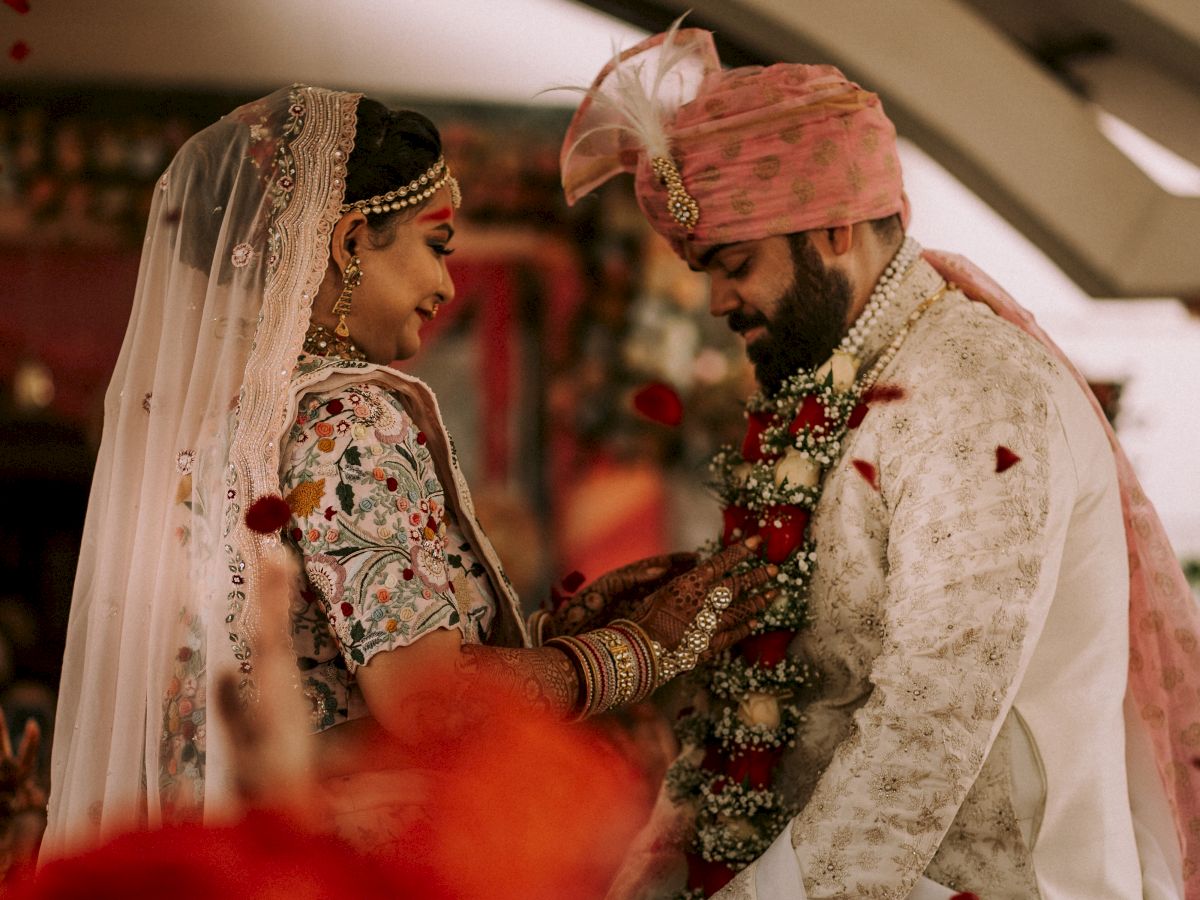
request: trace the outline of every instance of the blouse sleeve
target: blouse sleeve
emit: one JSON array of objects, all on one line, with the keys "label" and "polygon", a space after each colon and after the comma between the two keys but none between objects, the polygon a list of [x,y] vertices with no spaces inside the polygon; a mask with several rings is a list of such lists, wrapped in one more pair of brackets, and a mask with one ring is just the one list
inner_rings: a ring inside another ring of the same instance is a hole
[{"label": "blouse sleeve", "polygon": [[291,430],[280,484],[292,513],[290,536],[300,550],[310,585],[322,604],[351,673],[379,652],[410,644],[438,628],[463,628],[455,587],[447,567],[447,515],[443,491],[423,435],[392,393],[372,385],[356,385],[331,394],[305,396]]}]

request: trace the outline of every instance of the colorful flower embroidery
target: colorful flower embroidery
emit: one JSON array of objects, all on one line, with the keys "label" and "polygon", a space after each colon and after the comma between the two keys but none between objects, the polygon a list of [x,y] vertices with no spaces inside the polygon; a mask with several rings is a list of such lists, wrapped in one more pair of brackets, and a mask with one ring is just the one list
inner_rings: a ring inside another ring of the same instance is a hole
[{"label": "colorful flower embroidery", "polygon": [[397,397],[372,385],[357,385],[331,395],[306,397],[301,401],[284,458],[282,488],[293,515],[287,533],[301,551],[311,591],[292,611],[293,643],[305,675],[306,692],[313,704],[313,728],[321,729],[364,713],[352,673],[377,653],[412,643],[431,631],[457,627],[469,643],[485,640],[496,610],[485,573],[448,509],[431,453]]},{"label": "colorful flower embroidery", "polygon": [[310,515],[320,504],[324,494],[325,478],[312,481],[301,482],[287,494],[285,499],[293,514],[298,518],[304,518]]},{"label": "colorful flower embroidery", "polygon": [[163,818],[168,823],[196,820],[202,813],[206,743],[206,695],[202,621],[198,615],[185,610],[180,614],[186,642],[176,650],[172,664],[172,674],[165,691],[159,753],[159,786],[163,800]]}]

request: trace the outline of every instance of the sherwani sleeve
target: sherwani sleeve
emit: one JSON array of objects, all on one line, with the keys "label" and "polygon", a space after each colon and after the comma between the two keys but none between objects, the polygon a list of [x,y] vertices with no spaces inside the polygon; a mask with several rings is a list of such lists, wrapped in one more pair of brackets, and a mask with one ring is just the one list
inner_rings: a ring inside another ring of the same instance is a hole
[{"label": "sherwani sleeve", "polygon": [[878,441],[878,483],[888,515],[883,646],[870,671],[871,695],[854,716],[851,733],[838,747],[807,804],[777,842],[732,889],[730,895],[766,898],[905,898],[914,890],[979,772],[1011,706],[1053,598],[1078,479],[1045,371],[1033,373],[1012,360],[998,360],[969,380],[917,386],[905,402],[904,425]]}]

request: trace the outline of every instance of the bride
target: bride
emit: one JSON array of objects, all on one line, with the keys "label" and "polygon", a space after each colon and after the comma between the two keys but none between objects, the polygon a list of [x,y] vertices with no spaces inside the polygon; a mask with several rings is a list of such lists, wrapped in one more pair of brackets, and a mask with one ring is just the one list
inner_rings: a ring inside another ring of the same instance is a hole
[{"label": "bride", "polygon": [[[333,736],[352,723],[373,723],[396,735],[412,727],[404,700],[422,673],[446,672],[467,686],[482,675],[509,684],[545,710],[576,720],[640,698],[696,660],[743,637],[765,602],[763,578],[734,572],[754,551],[740,544],[698,564],[691,557],[650,559],[599,579],[560,615],[534,614],[531,640],[499,561],[478,523],[434,397],[422,383],[387,366],[420,350],[422,326],[455,297],[445,258],[452,252],[459,188],[442,156],[438,130],[419,113],[392,111],[359,95],[296,85],[239,108],[190,140],[161,177],[152,208],[128,331],[106,400],[105,423],[74,595],[53,758],[45,859],[134,825],[213,819],[235,800],[236,732],[212,707],[219,686],[231,684],[248,714],[271,707],[275,682],[263,676],[262,647],[285,634],[311,714],[308,730]],[[273,565],[289,554],[304,572],[285,613],[267,604]],[[623,609],[622,618],[602,620],[593,610]]]}]

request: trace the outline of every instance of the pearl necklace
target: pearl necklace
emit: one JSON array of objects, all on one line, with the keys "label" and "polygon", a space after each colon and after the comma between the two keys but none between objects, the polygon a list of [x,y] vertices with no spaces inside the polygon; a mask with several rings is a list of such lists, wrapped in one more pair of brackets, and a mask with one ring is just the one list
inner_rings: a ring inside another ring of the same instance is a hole
[{"label": "pearl necklace", "polygon": [[861,397],[870,391],[882,373],[895,357],[912,327],[923,314],[949,291],[958,289],[955,284],[947,282],[933,294],[925,298],[909,316],[867,374],[859,379],[855,387],[856,396]]},{"label": "pearl necklace", "polygon": [[918,243],[910,237],[906,237],[903,243],[882,274],[860,316],[857,318],[839,344],[839,350],[860,359],[862,348],[876,321],[887,310],[896,294],[897,288],[920,253],[921,249]]}]

